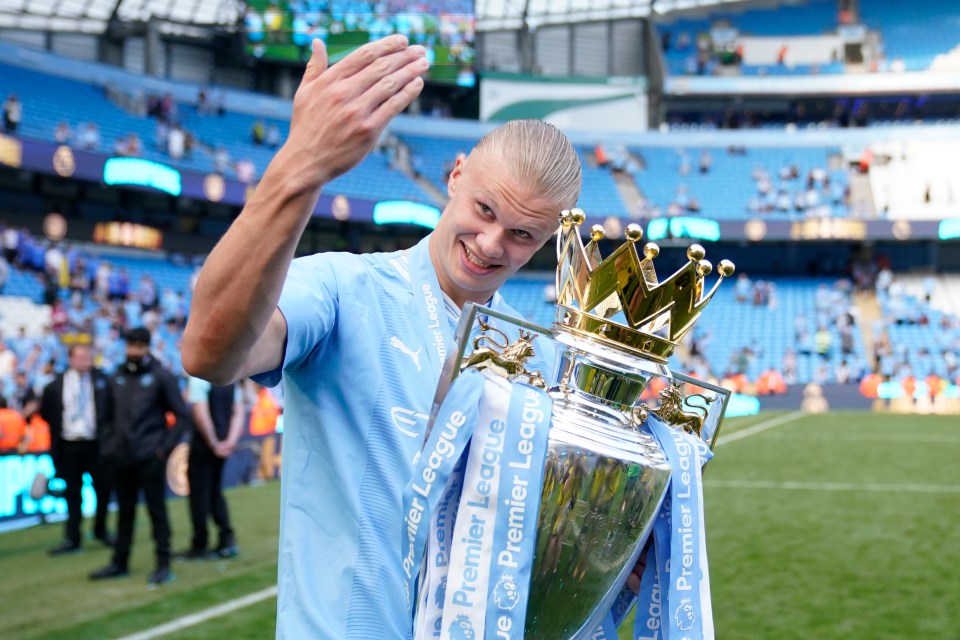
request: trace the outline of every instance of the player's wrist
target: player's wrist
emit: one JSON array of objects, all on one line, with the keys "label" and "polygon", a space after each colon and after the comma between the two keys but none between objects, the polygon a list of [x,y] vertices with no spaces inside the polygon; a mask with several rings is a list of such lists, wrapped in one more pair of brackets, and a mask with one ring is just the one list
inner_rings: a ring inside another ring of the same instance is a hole
[{"label": "player's wrist", "polygon": [[276,170],[271,177],[278,188],[283,190],[289,197],[308,196],[316,196],[322,188],[334,178],[334,170],[318,159],[312,150],[302,145],[297,145],[288,141],[277,153],[272,165],[276,165]]}]

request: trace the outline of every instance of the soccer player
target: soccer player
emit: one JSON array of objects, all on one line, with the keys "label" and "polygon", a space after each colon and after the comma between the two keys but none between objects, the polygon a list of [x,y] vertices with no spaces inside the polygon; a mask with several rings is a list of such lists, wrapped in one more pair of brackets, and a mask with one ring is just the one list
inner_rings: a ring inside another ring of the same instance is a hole
[{"label": "soccer player", "polygon": [[458,157],[448,180],[449,201],[434,232],[408,251],[371,255],[321,254],[293,260],[294,252],[323,186],[364,159],[389,121],[419,94],[427,64],[422,46],[409,46],[404,36],[393,36],[365,45],[328,70],[324,46],[317,40],[294,102],[290,136],[271,163],[251,200],[208,258],[199,277],[182,346],[184,366],[189,373],[223,385],[247,376],[270,386],[284,380],[285,418],[281,500],[278,638],[404,638],[411,625],[403,591],[401,493],[412,474],[444,358],[452,349],[453,328],[465,301],[477,302],[513,315],[496,290],[540,249],[556,230],[559,211],[575,206],[580,191],[581,167],[576,152],[562,132],[540,121],[513,121],[490,133],[467,155]]}]

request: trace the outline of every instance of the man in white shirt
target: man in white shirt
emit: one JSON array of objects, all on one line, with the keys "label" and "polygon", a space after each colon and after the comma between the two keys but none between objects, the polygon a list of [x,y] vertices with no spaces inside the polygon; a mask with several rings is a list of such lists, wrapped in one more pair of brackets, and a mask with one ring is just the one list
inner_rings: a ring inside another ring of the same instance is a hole
[{"label": "man in white shirt", "polygon": [[88,345],[76,344],[69,349],[68,369],[52,381],[43,391],[40,414],[50,424],[51,452],[57,475],[66,481],[65,497],[68,510],[64,542],[50,551],[52,556],[78,551],[81,547],[80,525],[82,517],[82,497],[83,477],[86,472],[91,476],[97,498],[94,537],[110,547],[114,540],[107,531],[106,520],[109,491],[108,483],[101,464],[98,440],[102,425],[110,419],[112,407],[107,379],[102,372],[93,368],[91,350]]}]

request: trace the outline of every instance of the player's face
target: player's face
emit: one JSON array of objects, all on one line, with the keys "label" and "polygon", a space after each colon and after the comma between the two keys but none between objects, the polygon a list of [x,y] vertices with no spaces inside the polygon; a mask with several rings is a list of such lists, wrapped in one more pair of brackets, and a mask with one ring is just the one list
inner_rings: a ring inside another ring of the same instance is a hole
[{"label": "player's face", "polygon": [[556,230],[559,211],[555,204],[539,196],[512,176],[504,163],[487,151],[475,151],[467,158],[460,155],[448,181],[448,194],[451,198],[442,215],[430,242],[431,255],[441,288],[460,306],[467,301],[485,303],[500,286],[532,257]]}]

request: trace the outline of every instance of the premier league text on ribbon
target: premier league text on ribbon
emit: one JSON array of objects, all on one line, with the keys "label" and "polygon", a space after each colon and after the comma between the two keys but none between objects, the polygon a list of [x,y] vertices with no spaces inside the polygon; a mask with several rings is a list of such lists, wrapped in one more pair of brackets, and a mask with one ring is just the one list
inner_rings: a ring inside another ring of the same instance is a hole
[{"label": "premier league text on ribbon", "polygon": [[692,484],[691,470],[693,466],[693,458],[694,448],[679,430],[671,430],[671,436],[675,445],[678,456],[677,464],[680,473],[674,475],[673,482],[678,483],[674,488],[674,497],[677,501],[680,511],[678,515],[681,526],[676,530],[681,536],[682,543],[681,550],[681,570],[675,581],[675,590],[680,591],[691,591],[694,585],[689,581],[698,579],[691,570],[694,564],[694,516],[688,503],[692,497]]},{"label": "premier league text on ribbon", "polygon": [[[435,445],[426,458],[426,464],[422,467],[421,476],[412,483],[412,490],[428,501],[434,487],[438,471],[445,461],[457,454],[457,447],[454,441],[459,431],[466,422],[466,414],[455,410],[443,426]],[[414,495],[409,509],[404,518],[406,526],[408,547],[407,553],[403,560],[403,568],[408,580],[412,580],[418,550],[416,540],[418,531],[427,505],[421,502]]]},{"label": "premier league text on ribbon", "polygon": [[499,488],[498,484],[501,455],[503,451],[503,435],[506,425],[503,420],[496,418],[490,422],[485,434],[485,441],[482,446],[479,469],[479,477],[473,487],[473,495],[464,504],[470,515],[465,536],[459,541],[465,545],[464,554],[464,568],[460,576],[459,588],[454,589],[451,601],[454,605],[471,608],[477,605],[476,597],[478,593],[477,584],[480,577],[479,571],[486,539],[486,527],[490,520],[491,511],[495,509],[495,505],[491,508],[491,498],[496,501]]},{"label": "premier league text on ribbon", "polygon": [[[528,483],[520,474],[514,473],[510,497],[503,502],[509,507],[509,516],[505,547],[496,554],[498,565],[516,569],[518,565],[514,555],[520,552],[524,534],[523,529],[525,520]],[[532,389],[525,389],[523,411],[519,428],[519,439],[517,443],[517,452],[520,456],[519,460],[509,462],[508,467],[512,469],[530,470],[532,466],[532,454],[534,450],[533,439],[536,433],[536,425],[544,421],[544,413],[541,406],[544,396]]]},{"label": "premier league text on ribbon", "polygon": [[446,359],[447,351],[447,346],[441,323],[447,323],[446,313],[441,307],[441,302],[433,293],[430,283],[422,283],[421,287],[426,308],[426,312],[429,322],[426,328],[430,329],[433,341],[433,346],[437,351],[441,363]]},{"label": "premier league text on ribbon", "polygon": [[486,627],[494,629],[497,637],[506,640],[522,636],[524,631],[530,574],[532,568],[542,473],[550,414],[549,397],[541,391],[525,386],[514,386],[508,421],[510,429],[506,436],[506,468],[502,472],[505,483],[509,483],[509,493],[505,488],[501,507],[498,511],[493,539],[495,561],[490,572],[488,591],[495,607],[488,607]]}]

